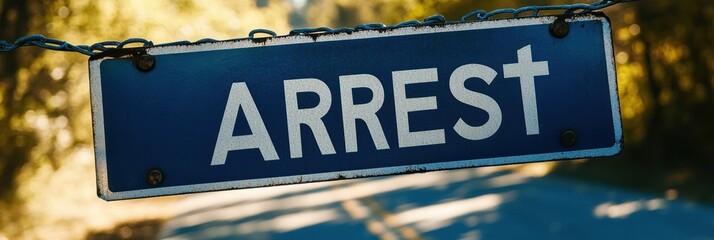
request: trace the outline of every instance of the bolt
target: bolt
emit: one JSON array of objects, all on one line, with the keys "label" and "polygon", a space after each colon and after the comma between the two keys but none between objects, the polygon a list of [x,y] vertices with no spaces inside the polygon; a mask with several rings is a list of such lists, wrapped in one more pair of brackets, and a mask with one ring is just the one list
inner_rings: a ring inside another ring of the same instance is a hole
[{"label": "bolt", "polygon": [[569,31],[569,26],[565,19],[561,17],[558,17],[553,23],[550,27],[549,30],[552,36],[556,38],[563,38],[568,35]]},{"label": "bolt", "polygon": [[578,139],[576,132],[571,130],[567,130],[563,132],[562,132],[560,136],[560,142],[563,146],[567,147],[571,147],[574,146],[577,142],[577,137]]},{"label": "bolt", "polygon": [[151,71],[154,68],[155,64],[155,60],[153,56],[148,54],[144,54],[137,57],[136,57],[134,62],[136,66],[140,71],[145,72]]},{"label": "bolt", "polygon": [[155,186],[159,184],[163,181],[163,174],[160,170],[156,169],[150,169],[146,174],[146,180],[149,185]]}]

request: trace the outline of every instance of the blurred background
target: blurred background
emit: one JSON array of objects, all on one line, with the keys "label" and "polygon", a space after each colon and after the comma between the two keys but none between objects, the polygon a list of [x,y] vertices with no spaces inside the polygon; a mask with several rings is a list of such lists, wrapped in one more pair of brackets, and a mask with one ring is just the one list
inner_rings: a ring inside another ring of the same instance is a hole
[{"label": "blurred background", "polygon": [[[399,238],[414,239],[436,229],[459,231],[453,238],[477,239],[489,235],[471,230],[480,223],[496,223],[500,217],[455,215],[451,218],[463,218],[466,229],[455,229],[453,221],[441,226],[425,224],[418,216],[431,213],[422,206],[437,206],[426,202],[417,207],[416,199],[404,198],[402,206],[396,203],[398,197],[385,197],[379,194],[403,192],[407,189],[437,189],[432,192],[408,192],[415,198],[430,197],[434,203],[452,203],[462,199],[467,206],[482,206],[484,211],[515,197],[510,192],[492,193],[498,185],[459,186],[469,193],[450,195],[451,185],[468,180],[487,182],[493,177],[510,176],[513,184],[544,184],[551,187],[561,182],[574,182],[578,186],[596,186],[604,192],[633,192],[632,199],[645,199],[626,205],[612,203],[613,196],[605,196],[586,210],[592,218],[627,215],[639,209],[656,211],[667,201],[676,210],[677,201],[693,202],[710,210],[714,199],[714,66],[714,2],[706,0],[675,1],[652,0],[618,5],[604,10],[612,22],[619,91],[625,138],[625,150],[617,157],[519,165],[509,167],[463,170],[400,176],[418,185],[399,185],[402,181],[379,178],[218,193],[124,201],[108,203],[96,197],[87,58],[80,54],[25,48],[0,55],[0,239],[111,239],[177,237],[199,224],[186,220],[186,206],[216,206],[218,199],[235,203],[266,201],[324,191],[342,192],[351,196],[328,194],[346,216],[363,220],[363,234],[372,233],[382,239]],[[142,1],[38,0],[16,1],[0,0],[0,39],[8,41],[30,34],[40,34],[78,44],[141,37],[159,43],[206,38],[225,39],[245,36],[254,28],[268,28],[283,36],[293,28],[310,26],[349,27],[362,23],[380,22],[389,24],[441,14],[454,21],[474,9],[492,10],[496,8],[575,3],[563,0],[512,0],[490,1],[453,0],[291,0],[211,1],[185,0]],[[339,214],[324,209],[310,210],[311,205],[300,205],[265,217],[271,219],[291,217],[300,221],[325,219],[314,224],[326,222]],[[371,223],[371,215],[402,222],[393,233]],[[245,225],[243,220],[232,219],[234,224],[242,224],[248,233],[269,232],[267,225]],[[702,213],[706,226],[714,226],[714,216],[707,210]],[[269,224],[276,231],[295,229],[293,225],[279,225],[280,221]],[[584,190],[583,194],[601,198],[594,190]],[[550,230],[564,228],[562,224],[542,226]],[[373,210],[366,216],[360,215],[360,207]],[[397,187],[388,191],[383,189],[387,182]],[[389,215],[389,205],[396,205],[391,211],[403,214]],[[374,193],[373,199],[361,194]],[[246,210],[235,209],[236,216]],[[198,239],[205,235],[188,235]],[[260,234],[261,239],[272,237]]]}]

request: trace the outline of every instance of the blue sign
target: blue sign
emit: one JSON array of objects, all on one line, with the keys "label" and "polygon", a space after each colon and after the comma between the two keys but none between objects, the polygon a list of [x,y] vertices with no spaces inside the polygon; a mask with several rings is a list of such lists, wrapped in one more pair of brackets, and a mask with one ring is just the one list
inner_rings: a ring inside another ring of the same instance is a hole
[{"label": "blue sign", "polygon": [[609,20],[600,15],[583,15],[566,19],[570,30],[564,38],[554,37],[549,30],[556,16],[527,18],[310,36],[288,36],[275,38],[146,48],[144,56],[107,57],[90,60],[91,95],[95,135],[98,190],[100,198],[110,200],[278,185],[459,168],[614,155],[621,151],[622,133]]}]

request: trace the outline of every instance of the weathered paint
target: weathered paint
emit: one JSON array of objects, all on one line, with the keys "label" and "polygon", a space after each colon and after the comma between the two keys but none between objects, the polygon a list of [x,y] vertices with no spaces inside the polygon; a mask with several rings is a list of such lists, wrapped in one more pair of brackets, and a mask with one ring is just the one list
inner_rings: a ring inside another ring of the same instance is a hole
[{"label": "weathered paint", "polygon": [[[112,200],[223,190],[248,188],[364,177],[460,168],[509,164],[613,155],[621,151],[622,135],[615,69],[611,38],[611,27],[606,18],[598,15],[583,15],[565,19],[570,22],[598,21],[602,23],[602,28],[606,65],[613,125],[614,137],[612,146],[602,148],[513,156],[497,157],[423,164],[374,168],[265,178],[171,186],[148,187],[143,189],[124,191],[110,191],[106,146],[101,65],[103,61],[114,59],[108,57],[90,60],[90,81],[94,131],[98,194],[103,199]],[[400,28],[387,30],[370,30],[345,33],[308,36],[288,36],[264,39],[260,41],[248,40],[170,46],[148,47],[145,52],[154,56],[211,51],[217,51],[241,48],[253,48],[299,44],[393,37],[437,33],[493,29],[518,26],[525,26],[549,24],[556,20],[554,15],[545,17],[523,18],[445,25]],[[172,178],[171,173],[166,173],[166,178]],[[167,64],[158,61],[158,65]],[[209,157],[207,164],[211,162]]]}]

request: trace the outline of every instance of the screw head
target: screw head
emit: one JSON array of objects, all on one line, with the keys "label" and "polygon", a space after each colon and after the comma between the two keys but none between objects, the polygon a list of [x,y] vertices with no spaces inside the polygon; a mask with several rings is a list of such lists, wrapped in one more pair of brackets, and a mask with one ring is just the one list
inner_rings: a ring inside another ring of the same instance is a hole
[{"label": "screw head", "polygon": [[155,60],[153,56],[148,54],[144,54],[137,57],[136,57],[134,62],[136,66],[139,70],[143,72],[147,72],[153,69],[155,65]]},{"label": "screw head", "polygon": [[146,174],[146,181],[149,185],[154,186],[159,185],[163,180],[163,174],[160,170],[156,169],[150,169]]},{"label": "screw head", "polygon": [[568,35],[569,31],[569,24],[562,18],[557,18],[554,22],[550,27],[549,30],[552,36],[556,38],[563,38]]},{"label": "screw head", "polygon": [[560,142],[563,146],[567,147],[571,147],[575,145],[577,142],[578,137],[576,132],[571,130],[567,130],[563,132],[562,132],[560,136]]}]

